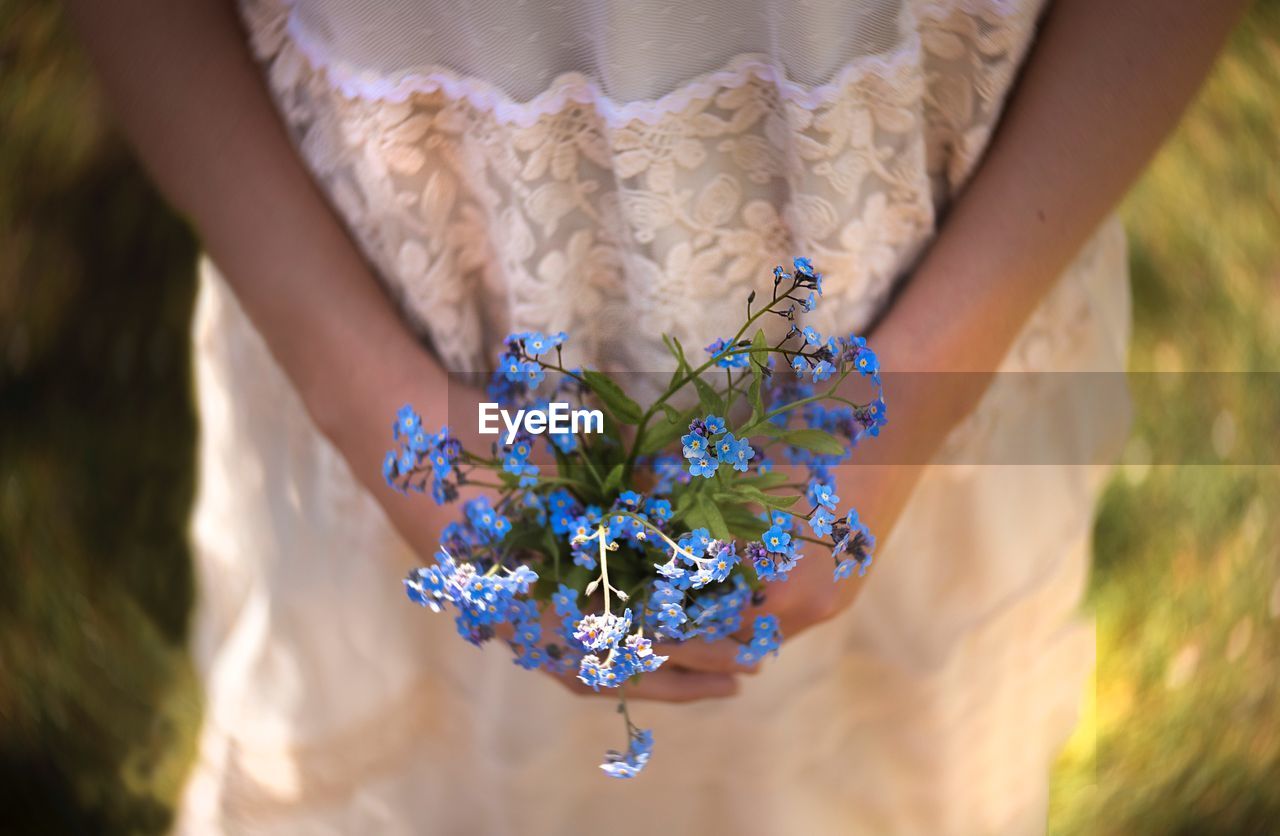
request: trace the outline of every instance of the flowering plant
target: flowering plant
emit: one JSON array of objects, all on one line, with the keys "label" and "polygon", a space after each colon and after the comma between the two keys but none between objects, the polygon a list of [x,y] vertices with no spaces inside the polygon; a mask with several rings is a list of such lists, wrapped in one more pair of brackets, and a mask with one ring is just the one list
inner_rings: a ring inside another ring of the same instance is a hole
[{"label": "flowering plant", "polygon": [[[625,683],[662,666],[664,644],[691,641],[738,641],[737,661],[748,666],[777,651],[782,636],[773,615],[757,615],[748,634],[741,624],[748,605],[764,603],[768,584],[785,580],[801,558],[801,544],[821,545],[832,557],[835,580],[867,571],[875,540],[853,510],[840,512],[832,470],[863,436],[876,436],[887,419],[877,357],[860,336],[827,337],[797,322],[821,297],[823,276],[804,258],[796,258],[793,271],[775,268],[770,300],[760,307],[754,290],[747,298],[745,323],[733,337],[712,342],[703,361],[694,366],[677,339],[663,335],[676,366],[662,394],[643,408],[610,377],[598,371],[564,367],[562,350],[567,334],[523,333],[509,335],[488,392],[503,407],[544,410],[555,397],[601,406],[609,418],[597,437],[549,431],[544,441],[554,475],[532,462],[537,432],[516,428],[484,454],[466,451],[447,427],[432,435],[409,405],[399,411],[392,431],[399,447],[384,459],[384,477],[397,490],[429,493],[437,503],[454,502],[465,484],[495,489],[497,500],[481,496],[462,502],[462,518],[444,528],[434,565],[416,568],[404,581],[410,599],[437,612],[452,608],[461,636],[478,645],[501,635],[522,667],[572,673],[592,689],[617,689],[629,741],[625,752],[609,751],[601,767],[609,776],[633,777],[646,765],[652,749],[652,733],[633,724],[625,705]],[[840,384],[852,374],[870,380],[875,398],[861,405],[839,395]],[[794,483],[773,468],[773,454],[808,470],[808,482]],[[775,344],[759,326],[765,317],[781,317],[789,327]]]}]

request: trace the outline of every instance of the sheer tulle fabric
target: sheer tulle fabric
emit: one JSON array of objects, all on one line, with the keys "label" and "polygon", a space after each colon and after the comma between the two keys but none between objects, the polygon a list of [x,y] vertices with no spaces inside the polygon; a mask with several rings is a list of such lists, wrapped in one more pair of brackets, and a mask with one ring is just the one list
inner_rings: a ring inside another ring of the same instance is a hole
[{"label": "sheer tulle fabric", "polygon": [[[324,31],[366,31],[389,25],[379,4],[314,4],[303,0],[290,7],[273,2],[249,2],[246,15],[257,54],[267,63],[274,92],[303,154],[413,322],[452,368],[478,368],[510,325],[572,331],[584,358],[615,369],[659,370],[669,359],[656,334],[671,331],[687,345],[703,346],[731,324],[734,313],[722,305],[792,253],[806,252],[834,279],[822,326],[865,327],[933,231],[936,214],[971,171],[987,139],[1032,32],[1039,3],[895,4],[891,26],[823,29],[809,46],[783,53],[785,27],[757,24],[732,45],[748,48],[715,64],[706,50],[689,59],[703,74],[653,88],[659,99],[604,98],[647,83],[641,75],[671,73],[623,50],[594,50],[592,66],[559,66],[556,37],[539,38],[549,54],[526,60],[531,74],[550,67],[551,86],[530,97],[501,65],[502,49],[480,50],[467,66],[496,76],[471,75],[402,56],[451,36],[458,43],[479,37],[481,15],[442,12],[431,34],[419,37],[407,22],[382,37],[421,44],[394,61],[348,43],[370,35],[323,36]],[[702,3],[665,15],[696,22],[688,10],[730,8],[737,17],[781,19],[781,4]],[[586,4],[571,4],[585,44],[595,31]],[[708,21],[687,25],[703,41],[724,37]],[[521,26],[495,41],[512,51]],[[862,5],[817,2],[818,8]]]},{"label": "sheer tulle fabric", "polygon": [[897,52],[914,33],[899,0],[728,3],[717,0],[652,3],[593,0],[552,3],[500,0],[358,3],[335,0],[293,0],[288,23],[291,36],[348,96],[402,101],[413,94],[440,90],[496,110],[506,119],[526,124],[563,106],[566,95],[594,106],[616,125],[637,117],[650,123],[685,106],[692,97],[722,86],[741,84],[745,65],[772,76],[792,99],[813,106],[838,94],[840,73],[857,59],[873,59]]},{"label": "sheer tulle fabric", "polygon": [[[581,765],[619,741],[608,704],[568,697],[555,685],[514,667],[501,646],[478,652],[454,637],[452,625],[404,603],[396,579],[414,560],[314,426],[220,277],[206,264],[195,328],[202,428],[200,485],[193,530],[200,590],[193,649],[207,692],[205,728],[180,820],[180,830],[562,833],[602,827],[615,832],[1027,834],[1043,828],[1048,762],[1070,728],[1092,656],[1091,627],[1073,616],[1086,575],[1090,518],[1102,471],[1092,463],[1124,434],[1125,402],[1085,403],[1065,389],[995,390],[951,438],[941,460],[981,462],[999,439],[1030,425],[1039,452],[1080,466],[932,466],[877,560],[877,569],[857,607],[795,641],[731,702],[643,709],[665,749],[636,784],[611,783]],[[1033,33],[1040,2],[945,2],[441,3],[244,0],[245,29],[301,155],[410,323],[452,369],[483,368],[509,328],[570,331],[579,360],[618,369],[665,369],[664,330],[696,349],[720,335],[736,314],[725,309],[790,254],[806,253],[830,275],[820,329],[865,328],[933,236],[938,215],[977,165]],[[1123,235],[1113,222],[1088,246],[1026,327],[1004,365],[1007,370],[1122,370],[1128,331]]]}]

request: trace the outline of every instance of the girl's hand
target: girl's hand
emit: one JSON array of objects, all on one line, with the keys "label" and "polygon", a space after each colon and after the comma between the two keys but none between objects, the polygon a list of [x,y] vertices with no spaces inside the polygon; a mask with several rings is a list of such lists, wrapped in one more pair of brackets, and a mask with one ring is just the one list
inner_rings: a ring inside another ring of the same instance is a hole
[{"label": "girl's hand", "polygon": [[732,674],[754,674],[760,671],[760,663],[745,665],[737,660],[738,650],[750,641],[754,621],[757,616],[771,614],[777,618],[781,635],[784,642],[834,617],[855,600],[867,578],[852,577],[837,583],[833,581],[830,561],[817,553],[818,547],[812,546],[812,550],[791,573],[787,581],[772,582],[766,585],[766,600],[759,606],[749,606],[743,613],[743,628],[732,637],[713,642],[707,642],[697,638],[681,643],[659,646],[654,649],[670,657],[666,665],[693,672]]},{"label": "girl's hand", "polygon": [[[830,543],[822,544],[803,542],[804,555],[785,581],[765,582],[763,603],[743,610],[741,630],[731,638],[713,642],[696,639],[682,643],[661,646],[661,653],[670,657],[667,663],[691,671],[726,674],[759,672],[760,664],[744,665],[737,661],[738,649],[751,640],[754,621],[760,615],[775,615],[783,643],[811,628],[834,618],[855,602],[867,583],[873,583],[874,563],[866,576],[853,575],[840,581],[835,579]],[[879,465],[865,467],[843,466],[838,469],[838,494],[849,499],[878,541],[882,541],[896,521],[910,488],[899,483],[916,469],[905,465],[891,466]],[[813,536],[807,522],[801,519],[794,519],[792,535]],[[798,468],[791,482],[807,478]]]},{"label": "girl's hand", "polygon": [[[732,696],[738,692],[740,685],[734,671],[699,670],[674,664],[674,659],[670,659],[656,671],[645,674],[625,684],[625,695],[628,700],[646,700],[681,703]],[[549,677],[574,694],[615,699],[619,696],[618,690],[604,688],[594,691],[578,679],[576,669],[561,674],[539,669],[539,673]],[[561,628],[561,619],[552,610],[544,611],[541,621],[542,644],[553,643]],[[511,626],[503,623],[495,640],[508,641],[511,637]],[[668,648],[655,644],[654,651],[659,655],[667,655]]]},{"label": "girl's hand", "polygon": [[[675,665],[671,659],[655,672],[641,675],[624,686],[626,699],[678,703],[685,703],[735,696],[740,689],[740,684],[735,674],[743,671],[705,671]],[[544,672],[574,694],[617,700],[620,689],[602,689],[597,692],[583,684],[573,672],[558,674]]]},{"label": "girl's hand", "polygon": [[[1097,0],[1051,4],[985,156],[949,210],[935,241],[870,338],[885,365],[885,390],[893,417],[879,439],[857,452],[858,465],[842,468],[838,488],[882,544],[890,532],[928,460],[954,425],[972,410],[1027,319],[1142,168],[1175,121],[1204,76],[1227,31],[1245,5],[1239,0],[1143,0],[1118,6]],[[833,585],[830,566],[814,544],[785,584],[773,584],[763,609],[778,615],[784,640],[831,616],[854,601],[863,581],[849,579]],[[671,661],[700,670],[732,670],[732,647],[690,645],[673,652]],[[933,373],[892,377],[889,365],[900,371]]]}]

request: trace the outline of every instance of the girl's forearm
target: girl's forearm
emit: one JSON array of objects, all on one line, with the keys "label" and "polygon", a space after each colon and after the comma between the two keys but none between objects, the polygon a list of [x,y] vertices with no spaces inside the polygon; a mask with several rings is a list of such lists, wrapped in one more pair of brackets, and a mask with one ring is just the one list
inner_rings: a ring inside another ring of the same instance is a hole
[{"label": "girl's forearm", "polygon": [[[860,471],[856,479],[872,481],[879,489],[860,503],[887,533],[922,471],[918,464],[942,443],[950,429],[974,407],[1032,312],[1137,175],[1191,98],[1243,3],[1223,0],[1136,0],[1120,4],[1094,0],[1061,0],[1052,6],[986,156],[946,219],[934,244],[872,336],[887,372],[891,424],[876,442],[859,449],[858,460],[873,467]],[[944,372],[894,376],[894,372]]]},{"label": "girl's forearm", "polygon": [[204,245],[321,425],[328,431],[345,422],[343,403],[360,402],[400,383],[399,377],[441,375],[408,332],[346,232],[304,168],[272,104],[229,3],[206,0],[170,3],[159,0],[123,0],[111,3],[74,0],[71,11],[121,123],[165,196],[192,221]]},{"label": "girl's forearm", "polygon": [[996,367],[1034,308],[1138,174],[1192,97],[1243,4],[1237,0],[1136,0],[1120,4],[1096,0],[1063,0],[1053,3],[986,156],[948,216],[933,247],[887,317],[877,338],[887,363],[902,370],[990,371]]},{"label": "girl's forearm", "polygon": [[187,217],[320,428],[346,456],[356,476],[377,494],[402,531],[429,541],[432,525],[422,503],[396,497],[378,484],[381,453],[389,446],[390,420],[399,405],[412,400],[432,425],[445,423],[445,373],[410,334],[300,160],[272,104],[230,3],[196,0],[173,3],[162,0],[72,0],[71,14],[122,126],[165,196]]}]

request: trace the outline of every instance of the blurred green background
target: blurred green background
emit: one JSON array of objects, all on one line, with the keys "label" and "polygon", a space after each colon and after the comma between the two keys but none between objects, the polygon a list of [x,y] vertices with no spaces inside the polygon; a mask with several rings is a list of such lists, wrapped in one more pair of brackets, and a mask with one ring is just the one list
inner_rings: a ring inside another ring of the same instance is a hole
[{"label": "blurred green background", "polygon": [[[0,832],[157,832],[165,829],[193,747],[199,715],[199,691],[183,648],[193,590],[183,533],[192,490],[194,426],[187,345],[196,246],[187,230],[164,209],[115,135],[54,2],[0,2]],[[1271,446],[1278,429],[1257,406],[1257,377],[1229,376],[1206,416],[1204,400],[1171,398],[1158,390],[1164,374],[1137,388],[1138,423],[1099,514],[1089,606],[1099,621],[1099,662],[1083,722],[1057,764],[1050,822],[1055,833],[1276,833],[1280,825],[1280,468],[1243,465],[1253,444]],[[1134,371],[1280,370],[1280,2],[1254,6],[1182,126],[1126,201],[1135,294]],[[1184,449],[1202,461],[1205,443],[1224,463],[1171,467]]]}]

